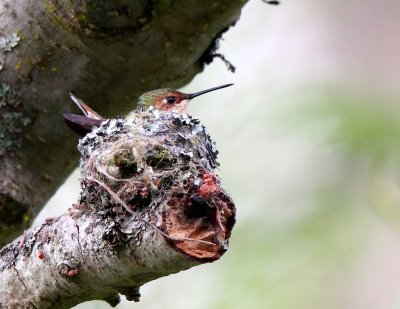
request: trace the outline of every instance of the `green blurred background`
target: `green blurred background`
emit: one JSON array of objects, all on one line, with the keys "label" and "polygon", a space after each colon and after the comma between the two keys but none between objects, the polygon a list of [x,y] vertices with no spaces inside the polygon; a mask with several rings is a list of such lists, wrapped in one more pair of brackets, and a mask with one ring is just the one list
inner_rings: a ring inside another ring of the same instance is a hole
[{"label": "green blurred background", "polygon": [[[230,82],[236,83],[234,87],[200,97],[191,103],[190,113],[200,118],[216,142],[220,152],[220,174],[224,186],[233,196],[237,209],[237,222],[230,243],[230,249],[220,261],[199,267],[149,283],[142,288],[142,301],[137,304],[124,301],[118,308],[347,308],[400,308],[400,105],[400,0],[328,1],[284,1],[278,6],[267,5],[260,0],[251,0],[246,6],[237,25],[226,33],[219,49],[237,68],[235,75],[229,72],[218,58],[182,91],[191,92]],[[62,212],[76,200],[79,190],[77,170],[52,200],[37,220]],[[75,308],[110,308],[106,303],[98,301],[83,304]]]}]

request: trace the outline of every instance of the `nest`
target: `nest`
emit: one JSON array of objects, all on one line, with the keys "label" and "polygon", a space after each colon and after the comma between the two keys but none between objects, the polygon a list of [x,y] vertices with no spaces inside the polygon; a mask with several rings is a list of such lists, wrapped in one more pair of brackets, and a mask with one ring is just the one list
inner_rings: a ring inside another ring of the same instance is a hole
[{"label": "nest", "polygon": [[174,112],[162,112],[155,110],[131,114],[125,118],[119,118],[105,121],[101,126],[85,136],[80,142],[82,182],[81,202],[90,210],[98,214],[101,220],[109,222],[110,229],[103,237],[113,245],[120,245],[130,240],[141,242],[143,228],[151,229],[162,234],[166,241],[176,250],[192,258],[203,261],[212,261],[219,258],[227,249],[229,237],[235,221],[235,208],[232,200],[220,185],[220,179],[213,173],[218,164],[216,160],[218,152],[205,129],[198,120],[187,115]]}]

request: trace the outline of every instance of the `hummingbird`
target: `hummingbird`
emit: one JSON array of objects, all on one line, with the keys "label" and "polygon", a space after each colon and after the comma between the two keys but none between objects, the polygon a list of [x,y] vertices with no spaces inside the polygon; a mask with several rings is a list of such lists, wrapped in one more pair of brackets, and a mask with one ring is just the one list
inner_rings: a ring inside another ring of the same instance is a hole
[{"label": "hummingbird", "polygon": [[[225,84],[220,86],[215,87],[189,94],[184,93],[170,88],[162,88],[146,92],[139,96],[136,109],[128,115],[145,111],[151,107],[161,111],[175,111],[181,113],[187,113],[188,104],[191,99],[209,92],[228,87],[234,84]],[[85,115],[79,115],[68,113],[62,114],[68,126],[79,135],[84,136],[91,131],[93,127],[100,127],[101,124],[105,119],[92,109],[80,99],[75,96],[74,94],[70,93],[70,97],[82,112]]]}]

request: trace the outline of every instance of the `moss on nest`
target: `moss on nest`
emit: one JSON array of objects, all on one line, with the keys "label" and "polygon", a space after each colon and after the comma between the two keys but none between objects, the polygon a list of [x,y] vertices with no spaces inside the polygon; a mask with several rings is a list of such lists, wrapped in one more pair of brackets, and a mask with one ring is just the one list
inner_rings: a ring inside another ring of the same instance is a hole
[{"label": "moss on nest", "polygon": [[138,172],[138,167],[135,158],[131,149],[125,149],[115,153],[112,161],[117,168],[119,169],[119,173],[121,177],[126,178],[132,176],[136,173]]}]

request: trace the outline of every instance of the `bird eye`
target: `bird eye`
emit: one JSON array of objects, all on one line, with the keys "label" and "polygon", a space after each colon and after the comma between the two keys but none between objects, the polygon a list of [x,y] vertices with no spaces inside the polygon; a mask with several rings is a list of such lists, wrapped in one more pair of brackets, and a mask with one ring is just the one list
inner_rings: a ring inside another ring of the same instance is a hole
[{"label": "bird eye", "polygon": [[166,96],[167,103],[172,104],[174,104],[176,101],[176,97],[172,96],[168,96],[167,98]]}]

